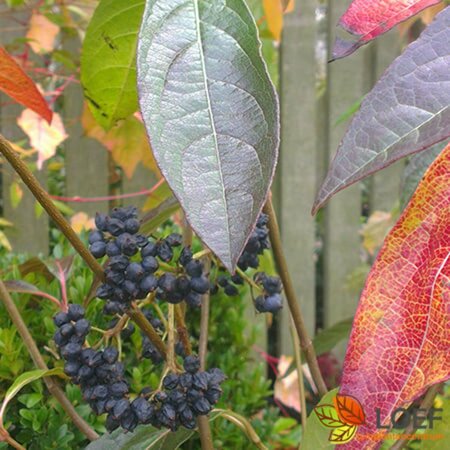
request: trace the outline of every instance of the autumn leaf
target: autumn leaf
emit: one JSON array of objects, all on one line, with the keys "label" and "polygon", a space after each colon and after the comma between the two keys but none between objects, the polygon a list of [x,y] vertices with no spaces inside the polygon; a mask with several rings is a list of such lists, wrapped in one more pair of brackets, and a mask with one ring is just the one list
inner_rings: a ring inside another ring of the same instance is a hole
[{"label": "autumn leaf", "polygon": [[358,38],[356,41],[350,40],[336,39],[332,54],[332,59],[338,59],[349,55],[363,45],[380,35],[388,31],[396,25],[430,6],[440,2],[440,0],[353,0],[349,7],[340,19],[339,24],[341,27]]},{"label": "autumn leaf", "polygon": [[344,444],[352,440],[355,435],[357,429],[357,425],[342,425],[344,426],[332,430],[330,434],[329,441],[335,444]]},{"label": "autumn leaf", "polygon": [[84,212],[79,212],[75,214],[70,218],[70,222],[71,226],[77,234],[79,234],[84,230],[90,230],[95,228],[94,218],[90,217]]},{"label": "autumn leaf", "polygon": [[360,233],[363,238],[363,247],[367,250],[370,255],[374,255],[376,251],[382,244],[388,232],[394,224],[395,220],[392,213],[381,211],[374,211],[369,217],[366,223],[362,227]]},{"label": "autumn leaf", "polygon": [[44,161],[52,157],[56,152],[57,147],[68,137],[65,130],[61,117],[58,113],[54,113],[52,124],[50,125],[41,118],[37,113],[30,109],[25,109],[17,120],[18,124],[29,138],[30,144],[38,153],[37,165],[40,170]]},{"label": "autumn leaf", "polygon": [[52,112],[41,94],[32,80],[6,51],[0,46],[0,89],[17,102],[34,111],[50,123],[52,119]]},{"label": "autumn leaf", "polygon": [[365,415],[363,409],[361,405],[357,399],[351,396],[347,395],[338,395],[334,398],[334,402],[336,409],[337,413],[342,422],[348,425],[361,425],[365,423]]},{"label": "autumn leaf", "polygon": [[[364,434],[376,432],[376,409],[379,408],[379,422],[383,425],[390,423],[390,415],[396,408],[407,405],[426,391],[427,387],[450,378],[450,261],[450,145],[448,145],[432,164],[425,174],[410,202],[398,221],[387,237],[367,279],[356,314],[344,364],[340,394],[356,396],[364,408],[367,423],[359,428]],[[375,443],[368,442],[363,448],[370,449],[375,447]]]},{"label": "autumn leaf", "polygon": [[105,131],[96,121],[87,105],[84,106],[82,118],[82,124],[87,136],[94,138],[104,145],[111,153],[113,158],[117,165],[121,166],[128,178],[132,177],[138,164],[141,163],[155,173],[159,175],[159,170],[154,159],[145,131],[145,128],[141,120],[134,116],[130,116],[126,119],[121,121],[108,131]]},{"label": "autumn leaf", "polygon": [[281,36],[283,27],[283,14],[293,11],[294,7],[294,0],[263,0],[263,5],[264,13],[268,28],[274,39],[279,42],[281,40]]},{"label": "autumn leaf", "polygon": [[20,203],[23,197],[23,190],[19,184],[15,181],[13,181],[10,185],[10,199],[11,205],[15,210]]},{"label": "autumn leaf", "polygon": [[345,425],[340,419],[336,409],[334,405],[326,404],[316,406],[314,409],[315,414],[323,425],[328,428],[339,428]]},{"label": "autumn leaf", "polygon": [[29,45],[35,53],[49,53],[55,48],[56,38],[59,32],[60,28],[55,24],[49,20],[43,15],[37,12],[32,14],[30,21],[30,27],[25,37],[29,40]]}]

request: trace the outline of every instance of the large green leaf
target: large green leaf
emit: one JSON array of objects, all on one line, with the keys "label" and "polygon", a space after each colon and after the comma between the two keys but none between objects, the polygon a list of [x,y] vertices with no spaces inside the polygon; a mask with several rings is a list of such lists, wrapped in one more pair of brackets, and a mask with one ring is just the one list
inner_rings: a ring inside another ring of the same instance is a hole
[{"label": "large green leaf", "polygon": [[315,336],[313,340],[313,344],[316,354],[319,355],[330,351],[341,341],[349,337],[350,332],[352,327],[353,318],[349,318],[339,322],[321,331]]},{"label": "large green leaf", "polygon": [[136,64],[135,55],[138,31],[144,8],[144,0],[101,0],[89,24],[83,44],[81,63],[81,79],[85,94],[92,112],[97,121],[105,128],[110,128],[117,120],[124,119],[135,112],[138,108],[136,88]]},{"label": "large green leaf", "polygon": [[277,159],[279,132],[278,106],[275,92],[262,57],[255,22],[243,0],[147,0],[140,33],[137,56],[139,103],[156,159],[165,177],[181,204],[192,227],[208,247],[212,249],[228,269],[233,270],[264,203],[269,190]]}]

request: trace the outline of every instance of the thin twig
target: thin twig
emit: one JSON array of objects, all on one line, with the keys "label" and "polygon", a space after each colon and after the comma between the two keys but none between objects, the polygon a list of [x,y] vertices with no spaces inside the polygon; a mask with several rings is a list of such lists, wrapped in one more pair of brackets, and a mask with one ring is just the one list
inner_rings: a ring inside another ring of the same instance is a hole
[{"label": "thin twig", "polygon": [[305,391],[304,381],[299,340],[295,330],[295,326],[293,322],[292,317],[290,317],[290,326],[289,326],[293,343],[294,353],[294,358],[298,375],[298,380],[300,407],[301,420],[302,428],[302,433],[304,433],[306,428],[307,418]]},{"label": "thin twig", "polygon": [[283,252],[280,231],[270,195],[263,210],[269,216],[269,233],[274,257],[283,285],[285,294],[289,307],[298,337],[313,379],[317,387],[320,396],[324,396],[327,392],[327,388],[322,376],[318,363],[314,348],[308,334],[290,275],[285,257]]},{"label": "thin twig", "polygon": [[[204,371],[206,367],[206,359],[208,339],[209,312],[210,304],[210,296],[208,291],[207,293],[203,295],[201,309],[200,332],[198,352],[200,363],[200,370]],[[197,419],[202,450],[213,450],[214,448],[210,425],[208,417],[204,416],[199,416]],[[205,262],[205,267],[206,271],[209,271],[210,261]]]},{"label": "thin twig", "polygon": [[6,430],[0,430],[0,442],[3,441],[7,442],[10,446],[17,450],[26,450],[26,448],[21,445],[21,444],[14,440]]},{"label": "thin twig", "polygon": [[[35,342],[22,318],[20,313],[8,292],[2,280],[0,280],[0,298],[5,306],[12,321],[16,327],[36,367],[43,370],[49,370]],[[55,379],[51,377],[44,377],[44,381],[49,391],[57,400],[78,429],[91,441],[98,439],[98,435],[81,416],[80,417],[73,406],[67,398]]]},{"label": "thin twig", "polygon": [[[419,418],[419,421],[415,420],[410,423],[401,434],[405,436],[408,436],[415,432],[420,424],[424,421],[428,414],[429,409],[433,406],[434,400],[437,394],[442,387],[444,383],[439,383],[434,385],[429,388],[421,403],[419,409],[426,410],[427,414],[424,415],[423,418]],[[400,450],[410,441],[407,439],[398,439],[390,448],[390,450]]]},{"label": "thin twig", "polygon": [[56,207],[46,191],[42,187],[24,162],[18,156],[8,141],[0,134],[0,151],[12,166],[50,217],[60,229],[76,250],[95,274],[102,279],[105,277],[101,266],[90,253],[83,243],[61,213]]},{"label": "thin twig", "polygon": [[174,310],[175,304],[168,304],[168,324],[167,355],[167,363],[170,370],[174,372],[176,370],[175,357],[175,315]]}]

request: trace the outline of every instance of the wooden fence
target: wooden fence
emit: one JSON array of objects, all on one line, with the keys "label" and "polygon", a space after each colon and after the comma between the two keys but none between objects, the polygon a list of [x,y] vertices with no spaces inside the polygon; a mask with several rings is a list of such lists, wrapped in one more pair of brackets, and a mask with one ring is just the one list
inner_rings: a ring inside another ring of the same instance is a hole
[{"label": "wooden fence", "polygon": [[[361,183],[336,195],[318,218],[313,218],[310,213],[315,193],[325,174],[326,168],[345,131],[348,121],[337,124],[339,117],[363,97],[399,52],[398,32],[394,30],[347,58],[327,65],[327,51],[336,33],[335,24],[348,5],[350,0],[296,0],[295,11],[286,16],[280,59],[281,145],[277,175],[273,189],[287,255],[305,319],[311,334],[319,327],[324,327],[353,316],[359,296],[345,288],[347,278],[361,263],[360,231],[363,202]],[[64,143],[65,159],[65,190],[67,196],[107,196],[109,189],[107,151],[97,142],[83,135],[79,119],[82,107],[81,87],[72,84],[64,99],[63,114],[69,137]],[[2,195],[3,215],[16,226],[7,232],[15,250],[47,254],[49,222],[44,213],[37,219],[35,212],[35,201],[25,189],[23,199],[16,209],[11,204],[9,191],[14,175],[6,164],[2,168]],[[364,200],[370,210],[391,210],[397,198],[403,164],[398,163],[365,183]],[[8,139],[17,141],[26,138],[14,120],[22,109],[1,97],[0,130]],[[151,187],[155,181],[147,170],[138,169],[132,180],[123,179],[122,192],[134,192]],[[278,350],[289,354],[291,347],[288,326],[288,312],[286,308],[281,314],[278,323]],[[89,213],[109,209],[105,203],[70,204],[74,210]],[[6,43],[24,32],[14,30],[1,32],[1,43]],[[74,49],[80,43],[73,39],[63,44],[67,49]],[[46,184],[46,167],[38,173],[41,183]],[[3,30],[1,12],[7,9],[3,1],[0,7],[0,29]]]}]

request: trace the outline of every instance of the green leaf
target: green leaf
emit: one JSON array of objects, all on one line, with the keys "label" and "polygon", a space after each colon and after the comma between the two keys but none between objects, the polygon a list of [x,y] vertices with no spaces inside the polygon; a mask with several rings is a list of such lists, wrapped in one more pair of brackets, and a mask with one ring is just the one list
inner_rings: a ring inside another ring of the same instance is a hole
[{"label": "green leaf", "polygon": [[144,7],[144,0],[101,0],[95,11],[87,29],[83,45],[81,60],[81,81],[84,89],[84,93],[93,114],[98,123],[108,130],[119,119],[125,119],[136,111],[138,107],[137,102],[135,56],[137,36]]},{"label": "green leaf", "polygon": [[433,422],[433,428],[429,428],[424,432],[435,436],[439,436],[439,439],[427,439],[421,440],[420,450],[441,450],[446,448],[450,448],[450,398],[445,397],[442,404],[438,406],[434,405],[436,408],[440,408],[443,410],[440,412],[436,412],[434,416],[438,416],[442,417],[442,420],[438,420]]},{"label": "green leaf", "polygon": [[187,218],[196,233],[232,272],[267,197],[277,160],[279,135],[279,118],[276,94],[263,60],[255,22],[243,0],[147,0],[138,43],[137,59],[139,102],[155,158],[161,170],[184,210]]},{"label": "green leaf", "polygon": [[325,329],[321,331],[314,337],[313,341],[313,345],[317,355],[321,355],[322,354],[330,351],[341,341],[348,338],[352,326],[353,318],[349,318],[339,322],[330,327]]},{"label": "green leaf", "polygon": [[[195,431],[181,427],[175,432],[165,429],[159,430],[149,425],[142,425],[137,427],[135,431],[131,433],[125,433],[119,429],[111,433],[107,433],[97,440],[87,446],[85,450],[175,450],[194,435]],[[220,416],[220,413],[212,413],[209,418],[211,421]]]},{"label": "green leaf", "polygon": [[0,425],[3,420],[4,415],[6,408],[8,404],[11,400],[23,387],[32,382],[42,378],[42,377],[54,375],[62,375],[63,373],[62,368],[53,368],[55,369],[46,370],[40,369],[26,372],[17,377],[15,381],[6,392],[0,411]]},{"label": "green leaf", "polygon": [[296,426],[297,425],[297,421],[295,419],[287,417],[280,417],[275,423],[273,427],[273,432],[279,434]]},{"label": "green leaf", "polygon": [[[307,419],[306,425],[301,444],[301,450],[315,450],[319,449],[324,450],[330,450],[334,448],[334,445],[329,442],[330,428],[326,428],[320,421],[314,410]],[[333,399],[337,393],[338,389],[334,389],[326,394],[321,400],[320,404],[333,404]]]}]

